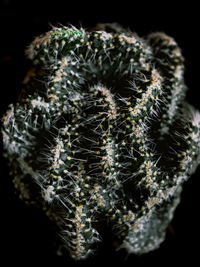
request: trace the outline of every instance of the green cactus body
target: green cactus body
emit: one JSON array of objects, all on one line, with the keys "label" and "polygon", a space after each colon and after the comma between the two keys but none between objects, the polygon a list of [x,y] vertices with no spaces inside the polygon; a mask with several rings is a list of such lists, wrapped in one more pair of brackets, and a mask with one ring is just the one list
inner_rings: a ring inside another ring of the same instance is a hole
[{"label": "green cactus body", "polygon": [[175,208],[179,202],[182,185],[195,170],[199,162],[200,134],[200,114],[184,101],[186,88],[183,76],[184,69],[182,56],[179,48],[173,39],[162,33],[153,33],[144,39],[115,25],[102,25],[103,30],[95,30],[90,32],[72,27],[54,28],[49,32],[35,39],[26,51],[34,66],[24,79],[22,92],[16,104],[11,104],[2,119],[3,123],[2,132],[5,150],[14,178],[14,184],[20,193],[20,197],[28,203],[33,203],[43,208],[49,217],[54,220],[60,229],[64,244],[74,259],[86,258],[101,239],[100,226],[103,217],[109,222],[115,236],[120,243],[120,248],[125,247],[131,253],[142,254],[157,248],[164,239],[166,228],[173,216]]}]

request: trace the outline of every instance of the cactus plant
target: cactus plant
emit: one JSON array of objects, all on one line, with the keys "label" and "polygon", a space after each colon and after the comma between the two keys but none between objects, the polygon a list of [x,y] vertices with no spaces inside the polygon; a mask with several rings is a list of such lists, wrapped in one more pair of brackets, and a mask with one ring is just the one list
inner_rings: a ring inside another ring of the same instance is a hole
[{"label": "cactus plant", "polygon": [[86,258],[96,247],[101,238],[101,222],[108,222],[121,248],[126,248],[129,253],[142,254],[157,248],[165,238],[166,229],[180,200],[182,185],[195,170],[199,163],[200,137],[200,113],[185,101],[186,86],[184,82],[184,60],[180,49],[174,39],[161,32],[153,33],[142,39],[137,34],[123,28],[116,24],[102,24],[89,31],[72,27],[54,27],[48,32],[36,38],[25,52],[33,63],[22,84],[22,91],[15,104],[11,104],[2,119],[2,133],[5,151],[14,179],[14,184],[21,198],[27,203],[32,203],[44,209],[49,218],[54,220],[60,231],[64,245],[74,259]]}]

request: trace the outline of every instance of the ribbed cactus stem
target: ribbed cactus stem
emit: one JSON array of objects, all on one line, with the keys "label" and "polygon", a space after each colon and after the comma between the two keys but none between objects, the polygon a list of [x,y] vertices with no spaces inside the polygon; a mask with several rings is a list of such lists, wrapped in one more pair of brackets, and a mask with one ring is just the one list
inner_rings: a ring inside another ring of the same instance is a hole
[{"label": "ribbed cactus stem", "polygon": [[3,124],[2,131],[5,151],[14,177],[13,181],[22,198],[28,203],[33,203],[42,207],[59,228],[64,245],[75,259],[86,258],[96,247],[97,242],[101,240],[101,225],[106,219],[121,247],[125,247],[129,253],[142,254],[157,248],[164,239],[167,226],[173,217],[174,211],[180,200],[180,195],[183,184],[195,170],[199,163],[200,137],[200,113],[184,101],[186,89],[184,82],[184,72],[183,59],[180,49],[172,38],[162,33],[153,33],[143,39],[115,24],[101,25],[89,32],[73,27],[54,28],[47,33],[35,39],[30,45],[26,52],[33,65],[25,77],[21,94],[15,104],[11,104],[2,119]]}]

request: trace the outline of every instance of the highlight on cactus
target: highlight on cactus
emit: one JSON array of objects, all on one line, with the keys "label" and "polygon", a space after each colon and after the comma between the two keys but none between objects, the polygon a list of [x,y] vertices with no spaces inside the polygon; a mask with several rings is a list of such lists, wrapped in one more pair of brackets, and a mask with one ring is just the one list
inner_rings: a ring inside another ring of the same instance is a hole
[{"label": "highlight on cactus", "polygon": [[26,51],[27,56],[33,63],[22,84],[22,91],[15,104],[11,104],[2,119],[2,133],[5,153],[13,176],[13,181],[21,199],[42,208],[58,227],[62,242],[73,258],[77,260],[87,258],[89,254],[97,249],[102,237],[102,223],[108,223],[113,235],[119,243],[119,248],[126,248],[128,253],[142,254],[158,248],[165,238],[166,229],[180,200],[182,185],[196,169],[200,161],[200,113],[185,101],[186,86],[184,82],[184,60],[180,49],[174,39],[161,32],[151,33],[144,39],[114,23],[112,24],[99,24],[90,31],[73,27],[54,27],[48,32],[36,38],[30,45]]}]

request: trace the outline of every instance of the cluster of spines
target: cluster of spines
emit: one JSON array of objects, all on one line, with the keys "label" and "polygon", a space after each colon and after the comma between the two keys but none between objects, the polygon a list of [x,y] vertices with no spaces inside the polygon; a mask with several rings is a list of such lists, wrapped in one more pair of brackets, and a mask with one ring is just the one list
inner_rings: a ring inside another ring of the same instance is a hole
[{"label": "cluster of spines", "polygon": [[[163,239],[165,230],[179,199],[181,185],[195,168],[198,162],[200,132],[199,134],[200,121],[198,111],[194,116],[185,110],[184,119],[179,112],[185,89],[183,78],[183,60],[180,50],[173,39],[161,33],[151,34],[145,41],[130,33],[108,33],[104,31],[86,32],[82,29],[64,27],[55,29],[34,40],[27,51],[29,58],[33,60],[35,67],[27,73],[24,83],[24,89],[17,104],[11,106],[3,118],[4,127],[2,131],[5,145],[14,171],[16,187],[21,191],[21,196],[29,200],[31,188],[25,186],[24,177],[30,175],[33,179],[42,191],[41,197],[45,208],[62,230],[62,235],[72,256],[77,259],[86,257],[91,251],[92,246],[100,237],[95,225],[102,214],[109,218],[115,234],[125,247],[132,252],[142,253],[157,247]],[[172,155],[167,150],[166,139],[171,141],[177,152]],[[40,83],[35,77],[41,78],[46,82]],[[163,221],[157,217],[158,212],[163,217]],[[173,128],[177,129],[177,134],[173,133]],[[151,232],[149,226],[157,230]],[[41,156],[45,163],[41,165]],[[186,118],[187,124],[182,121]]]}]

